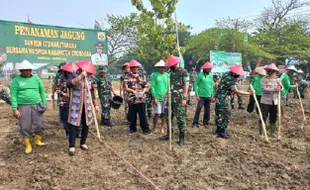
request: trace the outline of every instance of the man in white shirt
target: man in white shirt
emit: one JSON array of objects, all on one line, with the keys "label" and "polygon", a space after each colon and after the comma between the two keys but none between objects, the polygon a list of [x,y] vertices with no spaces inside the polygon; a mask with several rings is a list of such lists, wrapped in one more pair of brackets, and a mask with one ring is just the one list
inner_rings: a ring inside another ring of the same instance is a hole
[{"label": "man in white shirt", "polygon": [[105,54],[103,54],[104,45],[103,42],[97,42],[96,45],[96,53],[91,56],[92,63],[96,66],[97,65],[108,65],[108,56]]}]

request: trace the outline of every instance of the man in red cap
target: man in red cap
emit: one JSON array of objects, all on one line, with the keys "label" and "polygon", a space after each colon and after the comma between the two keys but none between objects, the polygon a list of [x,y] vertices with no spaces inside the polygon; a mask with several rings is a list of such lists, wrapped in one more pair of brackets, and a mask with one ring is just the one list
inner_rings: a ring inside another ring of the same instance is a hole
[{"label": "man in red cap", "polygon": [[232,93],[243,95],[251,95],[255,92],[252,89],[248,92],[243,91],[239,91],[236,85],[237,81],[239,77],[244,75],[244,71],[241,65],[235,65],[229,67],[230,71],[224,74],[220,83],[219,83],[217,91],[215,97],[216,102],[215,113],[216,131],[217,136],[220,138],[228,139],[229,135],[226,131],[226,129],[229,123],[230,119],[230,111],[229,107],[228,98]]},{"label": "man in red cap", "polygon": [[130,124],[129,119],[129,111],[128,100],[127,93],[123,88],[124,83],[124,79],[129,76],[130,72],[129,63],[127,62],[123,64],[121,68],[123,70],[123,74],[122,75],[120,78],[120,95],[123,96],[124,100],[124,106],[125,104],[124,109],[125,113],[127,122],[125,123],[129,125]]},{"label": "man in red cap", "polygon": [[196,95],[197,102],[197,106],[193,122],[193,128],[197,128],[199,124],[199,118],[200,112],[203,106],[204,106],[204,110],[203,125],[205,126],[209,125],[210,115],[210,105],[211,101],[213,98],[213,92],[214,86],[213,75],[211,74],[211,70],[213,67],[212,63],[207,62],[200,68],[204,71],[199,74],[195,80],[194,86],[194,90]]},{"label": "man in red cap", "polygon": [[139,66],[142,65],[135,60],[131,60],[129,64],[131,71],[130,75],[124,79],[124,89],[128,94],[129,113],[130,123],[130,129],[129,136],[132,136],[137,130],[136,126],[137,114],[139,114],[140,124],[144,134],[146,135],[151,134],[151,129],[150,131],[149,126],[146,117],[145,109],[146,103],[145,105],[146,97],[146,93],[149,89],[149,85],[147,81],[146,82],[146,77],[140,74],[139,71]]},{"label": "man in red cap", "polygon": [[[170,55],[172,56],[169,56],[166,62],[166,67],[170,69],[170,74],[171,90],[172,98],[171,102],[172,112],[172,119],[174,115],[177,117],[177,123],[179,131],[179,145],[184,145],[184,132],[186,125],[185,119],[186,115],[186,111],[185,107],[187,102],[188,97],[189,79],[190,81],[189,74],[186,69],[180,67],[181,58],[174,56]],[[164,136],[159,139],[163,140],[169,140],[169,130],[167,130],[167,135]],[[168,107],[166,110],[166,114],[168,117]]]}]

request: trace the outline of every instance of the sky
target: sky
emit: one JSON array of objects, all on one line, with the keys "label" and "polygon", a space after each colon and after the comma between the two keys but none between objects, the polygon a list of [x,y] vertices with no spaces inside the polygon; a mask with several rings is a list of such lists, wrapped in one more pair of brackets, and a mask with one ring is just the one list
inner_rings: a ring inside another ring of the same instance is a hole
[{"label": "sky", "polygon": [[[58,26],[84,28],[93,28],[94,26],[95,19],[103,22],[106,17],[106,14],[121,15],[128,15],[132,12],[137,12],[136,8],[132,6],[130,0],[87,0],[85,1],[71,0],[6,0],[0,0],[1,8],[0,20],[7,20],[12,21],[27,22],[28,15],[33,24],[39,24],[54,25]],[[234,18],[240,18],[259,15],[264,8],[271,5],[271,0],[179,0],[176,10],[178,20],[188,25],[192,25],[192,33],[198,33],[215,25],[215,19],[225,18],[229,17]],[[148,0],[142,0],[149,8]]]}]

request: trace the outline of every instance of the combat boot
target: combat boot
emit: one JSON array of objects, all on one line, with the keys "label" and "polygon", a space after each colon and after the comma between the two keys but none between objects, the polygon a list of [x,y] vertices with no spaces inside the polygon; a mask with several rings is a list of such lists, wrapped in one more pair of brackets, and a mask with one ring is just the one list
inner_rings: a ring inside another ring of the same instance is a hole
[{"label": "combat boot", "polygon": [[229,134],[224,130],[226,129],[219,128],[217,131],[217,137],[225,139],[229,139]]},{"label": "combat boot", "polygon": [[180,131],[179,134],[179,145],[182,146],[184,145],[184,138],[185,134],[184,131]]},{"label": "combat boot", "polygon": [[105,125],[108,127],[113,127],[114,125],[115,124],[109,121],[111,120],[105,120]]},{"label": "combat boot", "polygon": [[34,141],[37,146],[45,146],[46,144],[42,142],[42,136],[38,135],[35,135],[34,137]]},{"label": "combat boot", "polygon": [[101,118],[100,125],[105,125],[105,120],[102,116]]},{"label": "combat boot", "polygon": [[32,152],[32,148],[30,140],[30,138],[24,138],[23,141],[25,145],[25,154],[30,154]]},{"label": "combat boot", "polygon": [[276,136],[276,125],[274,124],[270,124],[270,134],[273,138],[274,137]]}]

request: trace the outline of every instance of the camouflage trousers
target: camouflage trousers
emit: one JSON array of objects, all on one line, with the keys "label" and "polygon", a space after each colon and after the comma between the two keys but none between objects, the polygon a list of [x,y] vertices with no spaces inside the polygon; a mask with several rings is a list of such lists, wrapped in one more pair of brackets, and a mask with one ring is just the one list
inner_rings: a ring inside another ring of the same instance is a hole
[{"label": "camouflage trousers", "polygon": [[152,95],[148,93],[146,97],[146,112],[149,119],[151,118],[152,114]]},{"label": "camouflage trousers", "polygon": [[0,92],[0,99],[5,101],[6,103],[10,105],[11,104],[10,97],[8,93],[5,89],[2,89]]},{"label": "camouflage trousers", "polygon": [[227,100],[216,100],[215,113],[215,121],[217,128],[226,129],[230,121],[230,111],[229,104]]},{"label": "camouflage trousers", "polygon": [[100,98],[101,108],[101,119],[106,121],[110,121],[110,117],[111,103],[107,98],[103,97],[104,98]]},{"label": "camouflage trousers", "polygon": [[191,82],[189,85],[188,94],[187,105],[191,105],[192,96],[191,98],[190,93],[191,92],[193,91],[193,85]]},{"label": "camouflage trousers", "polygon": [[[171,117],[172,129],[173,127],[173,120],[174,116],[176,116],[177,122],[177,124],[179,131],[184,131],[186,126],[186,107],[182,106],[180,105],[182,104],[175,102],[177,101],[172,100],[171,111]],[[169,118],[168,117],[168,111],[169,107],[167,106],[166,105],[165,112],[166,118]],[[167,119],[167,126],[169,126],[169,120]]]}]

